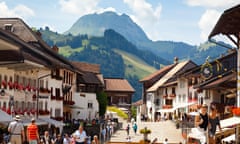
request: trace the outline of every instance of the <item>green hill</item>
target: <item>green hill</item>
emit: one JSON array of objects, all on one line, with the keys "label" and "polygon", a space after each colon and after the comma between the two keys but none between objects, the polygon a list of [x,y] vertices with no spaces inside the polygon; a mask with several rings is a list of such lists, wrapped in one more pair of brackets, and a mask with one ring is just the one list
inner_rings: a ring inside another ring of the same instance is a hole
[{"label": "green hill", "polygon": [[132,54],[130,54],[126,52],[122,51],[118,49],[115,49],[114,51],[122,56],[123,60],[124,60],[125,68],[125,76],[132,76],[137,75],[139,79],[141,79],[146,76],[156,71],[157,70],[153,67],[149,65],[145,62],[139,58],[135,56]]},{"label": "green hill", "polygon": [[[182,42],[166,41],[159,41],[161,40],[155,41],[149,40],[144,31],[135,23],[132,20],[129,16],[125,14],[119,15],[114,12],[106,12],[99,14],[90,14],[80,17],[65,34],[69,34],[70,33],[74,35],[82,34],[86,34],[89,36],[103,36],[106,29],[111,29],[118,33],[124,37],[130,42],[135,45],[138,49],[151,52],[167,61],[173,61],[174,57],[178,57],[180,59],[190,59],[196,63],[199,64],[203,63],[208,56],[215,58],[219,56],[227,50],[222,47],[214,45],[209,45],[201,44],[200,46],[190,45],[186,43]],[[201,49],[205,49],[204,51]]]}]

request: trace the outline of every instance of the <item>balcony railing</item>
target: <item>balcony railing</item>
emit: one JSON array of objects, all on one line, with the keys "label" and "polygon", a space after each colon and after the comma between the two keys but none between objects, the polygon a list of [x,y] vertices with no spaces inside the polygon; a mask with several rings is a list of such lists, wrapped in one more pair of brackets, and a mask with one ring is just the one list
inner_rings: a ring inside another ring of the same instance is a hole
[{"label": "balcony railing", "polygon": [[162,105],[163,109],[168,109],[172,108],[172,105],[163,105],[163,107]]},{"label": "balcony railing", "polygon": [[74,101],[70,101],[64,100],[63,103],[65,105],[74,105],[76,103]]},{"label": "balcony railing", "polygon": [[169,95],[171,98],[175,98],[177,96],[175,95],[177,94],[173,93]]}]

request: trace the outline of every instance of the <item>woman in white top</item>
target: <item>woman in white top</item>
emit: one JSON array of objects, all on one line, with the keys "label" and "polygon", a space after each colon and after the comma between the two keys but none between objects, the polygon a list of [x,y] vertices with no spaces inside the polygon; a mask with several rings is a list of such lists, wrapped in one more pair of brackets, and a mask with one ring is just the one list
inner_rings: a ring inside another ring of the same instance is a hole
[{"label": "woman in white top", "polygon": [[84,126],[80,125],[78,130],[76,130],[74,134],[75,134],[76,138],[76,144],[84,144],[86,140],[87,136],[85,130],[84,132],[83,127]]}]

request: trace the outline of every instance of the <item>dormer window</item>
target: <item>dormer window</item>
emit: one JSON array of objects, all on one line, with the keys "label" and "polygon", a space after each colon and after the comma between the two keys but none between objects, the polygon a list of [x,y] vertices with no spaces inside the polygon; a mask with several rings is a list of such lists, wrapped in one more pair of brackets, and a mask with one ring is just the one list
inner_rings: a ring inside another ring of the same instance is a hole
[{"label": "dormer window", "polygon": [[13,30],[13,25],[11,24],[5,24],[4,26],[6,31],[8,31],[12,32]]}]

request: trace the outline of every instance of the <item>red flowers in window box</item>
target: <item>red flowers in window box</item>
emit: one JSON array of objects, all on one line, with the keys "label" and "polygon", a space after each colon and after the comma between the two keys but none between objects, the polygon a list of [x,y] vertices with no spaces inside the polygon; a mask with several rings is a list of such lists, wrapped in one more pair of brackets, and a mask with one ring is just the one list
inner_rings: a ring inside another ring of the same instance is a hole
[{"label": "red flowers in window box", "polygon": [[31,91],[31,87],[29,83],[26,87],[26,90]]},{"label": "red flowers in window box", "polygon": [[5,80],[3,80],[1,84],[2,84],[3,88],[6,89],[7,88],[7,84]]},{"label": "red flowers in window box", "polygon": [[169,96],[167,95],[163,95],[163,98],[167,98]]},{"label": "red flowers in window box", "polygon": [[14,89],[18,89],[18,82],[16,80],[13,85]]},{"label": "red flowers in window box", "polygon": [[172,105],[163,105],[163,108],[166,109],[172,108]]},{"label": "red flowers in window box", "polygon": [[39,110],[39,114],[42,115],[49,115],[51,113],[47,110]]},{"label": "red flowers in window box", "polygon": [[176,97],[176,94],[172,93],[171,95],[170,93],[170,97]]},{"label": "red flowers in window box", "polygon": [[236,116],[240,116],[240,108],[233,108],[232,111],[233,115]]},{"label": "red flowers in window box", "polygon": [[11,80],[10,82],[9,80],[8,85],[9,89],[13,89],[14,87],[14,85]]},{"label": "red flowers in window box", "polygon": [[25,88],[22,84],[18,84],[18,85],[17,89],[20,90],[25,90]]}]

